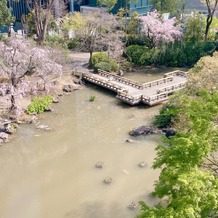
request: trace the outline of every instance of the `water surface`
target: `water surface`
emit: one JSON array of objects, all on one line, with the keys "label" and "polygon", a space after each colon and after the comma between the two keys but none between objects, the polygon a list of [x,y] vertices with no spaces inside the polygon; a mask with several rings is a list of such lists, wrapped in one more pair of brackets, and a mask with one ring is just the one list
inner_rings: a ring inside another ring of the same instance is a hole
[{"label": "water surface", "polygon": [[[126,206],[133,201],[143,200],[151,205],[156,201],[148,196],[153,189],[153,183],[158,177],[160,171],[150,169],[155,156],[155,148],[161,136],[149,136],[136,138],[132,144],[124,141],[129,138],[128,132],[133,128],[142,125],[149,125],[161,106],[147,107],[143,105],[132,107],[125,104],[115,98],[115,94],[89,84],[84,90],[74,92],[61,98],[61,103],[53,106],[54,112],[41,114],[39,123],[48,125],[53,129],[47,133],[35,128],[34,125],[24,125],[19,128],[16,138],[9,143],[0,146],[0,217],[7,218],[133,218],[137,213],[139,208],[131,210]],[[129,78],[135,78],[142,82],[160,78],[160,75],[150,74],[135,74],[128,74]],[[97,161],[104,161],[104,168],[100,169],[94,168]],[[113,180],[111,184],[104,184],[103,180],[109,175]],[[149,167],[141,168],[137,165],[141,161],[146,161]],[[91,95],[96,96],[94,103],[87,101]]]}]

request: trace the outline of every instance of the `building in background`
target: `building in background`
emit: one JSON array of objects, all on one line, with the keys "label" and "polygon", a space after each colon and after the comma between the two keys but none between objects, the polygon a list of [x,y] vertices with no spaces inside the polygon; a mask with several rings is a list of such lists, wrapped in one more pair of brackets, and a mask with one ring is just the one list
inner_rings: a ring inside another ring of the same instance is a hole
[{"label": "building in background", "polygon": [[12,0],[8,0],[8,5],[11,9],[12,7],[12,15],[17,19],[15,20],[20,20],[20,19],[22,15],[23,14],[27,14],[28,12],[25,2],[25,0],[20,0],[19,2],[15,2]]},{"label": "building in background", "polygon": [[[11,9],[12,7],[12,15],[19,21],[21,18],[22,14],[28,14],[28,10],[26,5],[26,1],[24,0],[15,1],[11,0],[8,0],[8,5]],[[54,0],[54,13],[55,17],[60,17],[62,14],[70,11],[70,2],[73,0]],[[42,2],[42,3],[46,1],[47,0],[41,0]]]},{"label": "building in background", "polygon": [[[68,12],[80,11],[81,6],[94,7],[98,7],[97,2],[97,0],[54,0],[54,13],[55,17],[59,17],[62,16]],[[140,14],[145,14],[149,11],[150,11],[152,7],[150,3],[150,0],[140,0],[136,1],[134,0],[130,0],[130,4],[126,5],[126,0],[118,0],[117,4],[115,6],[112,11],[113,13],[117,13],[120,8],[123,8],[128,10],[130,14],[136,11]],[[16,20],[20,20],[22,15],[23,14],[27,14],[28,10],[26,6],[25,0],[20,0],[19,2],[15,2],[12,0],[8,0],[8,6],[12,9],[12,13]],[[41,0],[43,1],[41,2],[45,1],[47,0]]]}]

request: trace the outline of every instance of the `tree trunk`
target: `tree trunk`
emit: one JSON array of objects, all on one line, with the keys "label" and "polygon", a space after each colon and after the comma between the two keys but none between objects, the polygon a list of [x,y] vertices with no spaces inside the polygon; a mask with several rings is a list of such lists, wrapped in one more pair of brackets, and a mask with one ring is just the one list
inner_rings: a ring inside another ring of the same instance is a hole
[{"label": "tree trunk", "polygon": [[208,39],[208,35],[210,26],[212,22],[213,17],[210,15],[208,15],[206,20],[206,24],[205,35],[204,40],[207,41]]},{"label": "tree trunk", "polygon": [[93,52],[94,51],[90,51],[89,65],[90,68],[94,67],[93,66],[92,58]]},{"label": "tree trunk", "polygon": [[11,110],[16,109],[16,103],[15,98],[13,93],[11,96],[11,100],[10,98],[11,102],[11,109],[10,107]]},{"label": "tree trunk", "polygon": [[207,41],[208,37],[209,29],[212,22],[213,18],[218,2],[218,0],[213,1],[207,0],[205,0],[206,5],[207,7],[208,13],[206,23],[205,35],[204,40]]},{"label": "tree trunk", "polygon": [[[26,0],[26,5],[32,16],[36,27],[37,40],[38,45],[42,45],[44,43],[47,31],[49,16],[51,13],[54,1],[55,0],[47,0],[45,8],[44,7],[44,6],[40,0],[36,0],[30,1],[32,0]],[[32,9],[32,5],[34,9],[33,11]]]}]

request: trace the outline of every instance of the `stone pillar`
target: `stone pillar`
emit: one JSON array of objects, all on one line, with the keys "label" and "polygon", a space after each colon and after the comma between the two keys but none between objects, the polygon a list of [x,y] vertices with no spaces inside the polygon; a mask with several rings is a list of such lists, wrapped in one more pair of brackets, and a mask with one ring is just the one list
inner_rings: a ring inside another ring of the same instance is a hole
[{"label": "stone pillar", "polygon": [[54,0],[54,5],[55,15],[55,19],[59,18],[60,16],[60,4],[59,0]]},{"label": "stone pillar", "polygon": [[10,23],[8,30],[8,37],[14,37],[15,36],[15,32],[13,27],[13,23]]},{"label": "stone pillar", "polygon": [[73,13],[74,13],[74,0],[70,0],[70,12]]}]

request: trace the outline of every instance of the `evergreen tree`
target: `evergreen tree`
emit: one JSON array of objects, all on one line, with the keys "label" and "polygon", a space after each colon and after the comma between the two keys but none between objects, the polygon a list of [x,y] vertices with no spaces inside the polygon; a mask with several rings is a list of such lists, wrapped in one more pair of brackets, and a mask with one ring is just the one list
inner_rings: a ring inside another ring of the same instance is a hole
[{"label": "evergreen tree", "polygon": [[0,3],[0,27],[7,25],[14,20],[13,19],[13,18],[11,14],[11,10],[12,9],[8,8],[7,4],[7,0],[1,0]]}]

